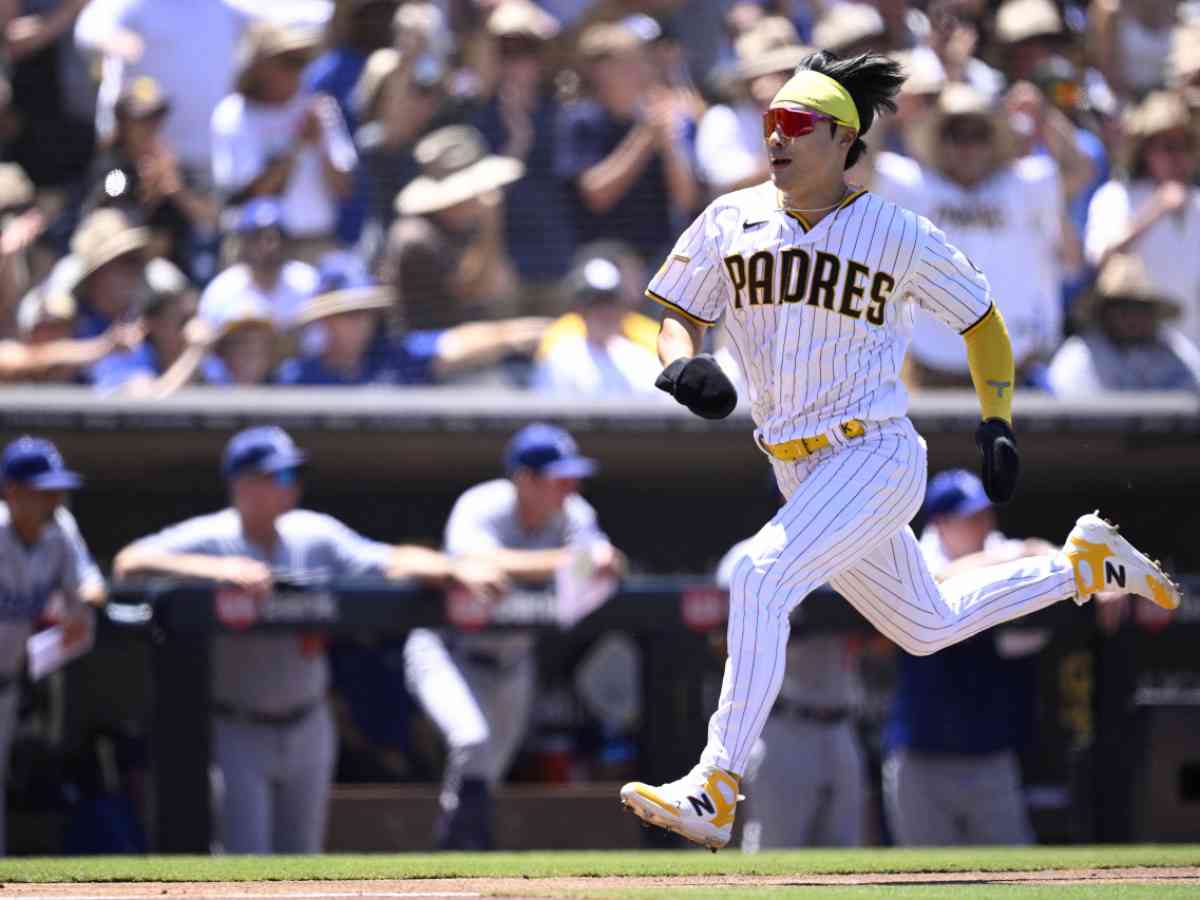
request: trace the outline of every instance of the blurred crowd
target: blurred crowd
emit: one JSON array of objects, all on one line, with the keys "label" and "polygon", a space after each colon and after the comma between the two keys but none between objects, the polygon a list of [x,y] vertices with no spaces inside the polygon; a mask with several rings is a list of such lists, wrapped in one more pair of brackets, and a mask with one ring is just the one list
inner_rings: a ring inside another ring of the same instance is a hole
[{"label": "blurred crowd", "polygon": [[[850,178],[929,217],[988,274],[1011,333],[1023,384],[1068,398],[1107,389],[1197,389],[1200,372],[1200,217],[1195,111],[1200,105],[1200,5],[1171,1],[875,0],[271,0],[1,0],[0,87],[0,374],[4,380],[92,384],[101,391],[163,397],[186,384],[496,384],[579,395],[653,393],[655,318],[641,290],[680,230],[716,195],[767,179],[759,115],[791,70],[813,48],[894,53],[909,75],[899,112],[877,123]],[[969,384],[962,343],[919,314],[906,379],[917,389]]]}]

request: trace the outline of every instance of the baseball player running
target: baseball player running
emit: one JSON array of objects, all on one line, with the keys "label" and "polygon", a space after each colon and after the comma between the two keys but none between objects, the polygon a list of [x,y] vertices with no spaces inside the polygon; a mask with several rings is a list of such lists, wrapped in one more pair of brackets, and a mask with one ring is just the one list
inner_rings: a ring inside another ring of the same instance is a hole
[{"label": "baseball player running", "polygon": [[652,281],[647,294],[666,307],[657,347],[665,368],[656,383],[699,416],[721,419],[737,405],[736,390],[709,355],[695,355],[704,333],[722,314],[747,382],[756,442],[769,457],[787,502],[756,536],[731,576],[727,659],[721,692],[699,763],[680,780],[655,787],[635,781],[622,787],[621,800],[640,818],[716,850],[729,841],[745,765],[781,687],[791,611],[812,590],[827,581],[885,635],[912,654],[927,655],[993,626],[1072,596],[1079,604],[1107,588],[1138,593],[1169,609],[1179,605],[1179,592],[1163,571],[1096,515],[1082,516],[1061,551],[979,570],[936,583],[907,524],[922,503],[926,479],[926,446],[906,416],[907,395],[898,375],[912,332],[915,307],[924,308],[962,335],[983,418],[976,431],[986,491],[995,502],[1011,499],[1020,461],[1011,424],[1014,366],[1010,341],[984,275],[926,219],[845,183],[844,173],[866,149],[862,139],[880,110],[891,110],[902,79],[897,63],[873,53],[845,59],[819,51],[803,61],[763,114],[771,181],[717,198],[688,229]]}]

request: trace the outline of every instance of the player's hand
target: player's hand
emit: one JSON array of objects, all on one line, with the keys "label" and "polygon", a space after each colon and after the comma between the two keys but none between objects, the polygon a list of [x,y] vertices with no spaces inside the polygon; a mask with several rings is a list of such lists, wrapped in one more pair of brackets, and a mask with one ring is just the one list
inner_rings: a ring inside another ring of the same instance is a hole
[{"label": "player's hand", "polygon": [[674,397],[677,401],[699,416],[710,419],[719,419],[727,417],[737,405],[737,393],[733,384],[710,354],[702,354],[691,358],[682,357],[669,364],[656,379],[655,386]]},{"label": "player's hand", "polygon": [[509,591],[510,583],[505,573],[496,565],[483,559],[466,557],[452,559],[450,564],[449,579],[452,585],[460,586],[475,596],[490,602],[497,602]]},{"label": "player's hand", "polygon": [[982,455],[981,477],[988,497],[993,503],[1006,504],[1013,496],[1020,468],[1019,457],[1014,433],[1008,423],[998,418],[991,418],[980,423],[976,432],[976,443]]},{"label": "player's hand", "polygon": [[228,557],[215,557],[212,561],[214,579],[240,588],[260,600],[265,599],[271,592],[273,585],[273,574],[269,566],[258,560],[248,557],[230,556]]}]

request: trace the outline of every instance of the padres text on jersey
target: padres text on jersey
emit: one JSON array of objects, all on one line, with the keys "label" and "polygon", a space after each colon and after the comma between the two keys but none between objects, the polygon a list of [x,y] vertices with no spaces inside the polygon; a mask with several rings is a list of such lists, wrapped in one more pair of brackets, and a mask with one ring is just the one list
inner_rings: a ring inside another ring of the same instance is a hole
[{"label": "padres text on jersey", "polygon": [[991,303],[987,280],[928,220],[865,191],[856,191],[813,227],[800,214],[782,209],[776,189],[769,182],[719,197],[686,230],[648,288],[648,296],[698,323],[711,325],[723,318],[734,353],[748,382],[751,411],[761,439],[771,444],[824,433],[849,419],[880,420],[904,415],[908,397],[898,375],[912,332],[915,305],[925,309],[956,331],[964,334],[987,313]]}]

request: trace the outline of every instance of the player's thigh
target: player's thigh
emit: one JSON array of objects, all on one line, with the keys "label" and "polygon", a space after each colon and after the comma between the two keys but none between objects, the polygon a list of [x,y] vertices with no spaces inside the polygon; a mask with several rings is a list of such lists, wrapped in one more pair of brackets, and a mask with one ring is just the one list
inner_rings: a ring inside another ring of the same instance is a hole
[{"label": "player's thigh", "polygon": [[256,726],[216,716],[213,721],[213,760],[220,777],[219,831],[226,853],[260,854],[271,852],[271,771],[274,767],[274,748],[270,746],[269,726]]},{"label": "player's thigh", "polygon": [[981,759],[975,774],[976,784],[968,824],[968,839],[969,843],[1005,845],[1022,845],[1032,843],[1033,835],[1021,782],[1019,765],[1014,753],[1002,752]]},{"label": "player's thigh", "polygon": [[956,814],[953,798],[946,795],[947,778],[938,769],[938,762],[903,749],[891,753],[885,760],[883,770],[883,785],[885,805],[889,824],[896,844],[903,846],[942,846],[960,843],[961,837],[956,825]]},{"label": "player's thigh", "polygon": [[285,737],[288,757],[287,777],[275,781],[272,826],[274,851],[284,853],[319,853],[323,844],[330,789],[336,763],[337,734],[331,713],[327,706],[323,704],[302,721],[290,727]]},{"label": "player's thigh", "polygon": [[801,596],[853,564],[905,526],[918,509],[925,489],[925,454],[923,444],[906,420],[897,420],[869,432],[867,436],[796,463],[775,463],[775,469],[781,485],[791,480],[787,501],[753,539],[730,579],[732,596],[781,596],[784,592],[800,590]]},{"label": "player's thigh", "polygon": [[906,525],[830,579],[830,585],[888,638],[913,653],[931,652],[938,648],[951,617],[937,585],[929,571],[912,528]]}]

